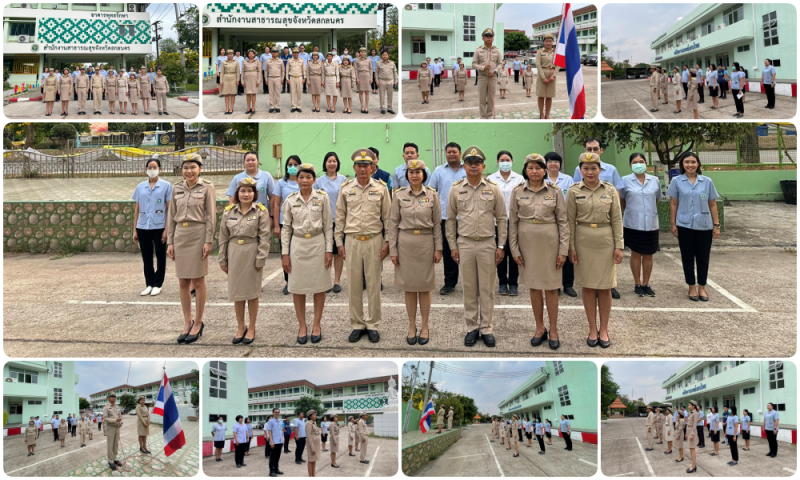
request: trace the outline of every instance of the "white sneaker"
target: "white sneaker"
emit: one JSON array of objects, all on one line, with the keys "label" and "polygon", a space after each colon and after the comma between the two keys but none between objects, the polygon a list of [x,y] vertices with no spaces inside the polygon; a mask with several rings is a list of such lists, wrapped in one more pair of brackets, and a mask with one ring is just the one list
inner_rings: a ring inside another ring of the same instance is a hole
[{"label": "white sneaker", "polygon": [[141,296],[145,296],[151,294],[152,289],[153,291],[152,287],[148,286],[140,293]]},{"label": "white sneaker", "polygon": [[161,290],[161,288],[159,287],[153,287],[151,292],[150,293],[151,296],[155,296],[160,294]]}]

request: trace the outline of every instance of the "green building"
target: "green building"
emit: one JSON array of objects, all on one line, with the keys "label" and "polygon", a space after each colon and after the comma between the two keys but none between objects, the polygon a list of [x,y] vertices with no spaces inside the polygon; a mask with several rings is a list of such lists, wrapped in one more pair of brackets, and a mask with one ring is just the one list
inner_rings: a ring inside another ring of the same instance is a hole
[{"label": "green building", "polygon": [[595,363],[590,361],[546,361],[545,366],[531,376],[505,398],[498,406],[502,417],[509,418],[513,415],[529,418],[543,418],[551,421],[555,433],[562,414],[570,421],[573,440],[597,444],[598,420],[598,372]]},{"label": "green building", "polygon": [[483,44],[481,33],[487,28],[494,28],[494,45],[502,50],[504,42],[504,23],[498,22],[492,25],[494,4],[499,9],[503,4],[479,3],[411,3],[405,5],[401,15],[401,60],[402,70],[417,69],[426,58],[443,58],[446,67],[450,69],[459,56],[469,69],[475,50]]},{"label": "green building", "polygon": [[203,414],[202,423],[202,437],[212,437],[211,428],[221,416],[226,425],[226,434],[231,435],[236,415],[245,415],[248,409],[247,397],[240,393],[248,390],[247,375],[247,363],[243,361],[225,362],[227,361],[209,361],[204,364],[201,378],[202,394],[201,402]]},{"label": "green building", "polygon": [[46,428],[50,427],[49,423],[53,415],[58,415],[63,418],[70,414],[79,414],[79,396],[75,388],[79,381],[79,377],[75,372],[74,362],[62,361],[9,361],[4,364],[3,410],[8,413],[8,421],[4,428],[9,429],[27,424],[29,417],[39,416]]},{"label": "green building", "polygon": [[748,410],[753,421],[752,434],[759,436],[767,403],[772,403],[780,415],[780,426],[778,439],[792,443],[792,435],[796,436],[797,414],[797,376],[796,365],[790,361],[752,361],[733,360],[729,361],[705,361],[687,362],[675,373],[662,382],[661,387],[665,389],[665,394],[661,399],[661,403],[669,403],[676,407],[686,407],[691,399],[701,404],[704,412],[710,407],[714,406],[721,412],[723,406],[736,406],[740,417],[744,408]]},{"label": "green building", "polygon": [[[578,43],[580,47],[581,54],[597,53],[598,49],[598,31],[597,8],[593,5],[584,7],[573,10],[573,20],[575,25]],[[543,47],[544,34],[552,34],[557,44],[561,17],[560,15],[533,24],[533,34],[531,47],[538,49]]]},{"label": "green building", "polygon": [[650,58],[651,63],[657,63],[671,71],[674,65],[681,69],[684,64],[692,68],[698,63],[705,69],[711,64],[729,66],[736,62],[746,69],[751,89],[757,91],[765,59],[771,59],[777,72],[776,94],[794,96],[792,90],[797,78],[796,52],[797,48],[797,16],[795,7],[790,3],[765,3],[723,4],[709,3],[699,5],[666,31],[657,36],[650,45],[654,55]]}]

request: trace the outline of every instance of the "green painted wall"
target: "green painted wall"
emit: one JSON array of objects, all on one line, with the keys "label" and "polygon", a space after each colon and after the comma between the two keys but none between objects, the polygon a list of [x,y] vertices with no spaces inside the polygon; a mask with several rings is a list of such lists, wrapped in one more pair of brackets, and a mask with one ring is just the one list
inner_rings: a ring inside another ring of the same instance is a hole
[{"label": "green painted wall", "polygon": [[[409,432],[420,429],[419,424],[421,413],[416,407],[412,406],[409,416],[408,430]],[[405,425],[407,414],[407,402],[402,402],[401,423],[401,431]]]},{"label": "green painted wall", "polygon": [[[22,403],[22,415],[9,415],[8,424],[26,423],[30,416],[38,416],[46,424],[50,422],[53,411],[60,411],[59,418],[65,418],[68,414],[79,413],[79,396],[74,387],[78,382],[78,378],[75,374],[74,362],[61,361],[62,373],[60,378],[56,378],[53,372],[53,362],[16,362],[13,368],[26,370],[24,363],[33,365],[37,368],[27,368],[38,372],[38,384],[14,383],[4,383],[3,402],[4,411],[9,411],[9,403]],[[62,404],[54,404],[54,393],[56,388],[60,388],[62,392]],[[10,364],[5,364],[3,368],[3,378],[9,378]],[[28,405],[29,400],[42,401],[42,405]],[[46,364],[50,372],[37,371]]]},{"label": "green painted wall", "polygon": [[247,415],[248,409],[248,401],[246,393],[248,389],[247,374],[247,363],[243,361],[226,362],[228,375],[227,386],[227,399],[214,398],[210,397],[210,383],[209,370],[210,362],[207,361],[203,366],[202,377],[202,416],[201,421],[203,437],[210,437],[213,423],[209,421],[209,415],[227,414],[226,434],[231,435],[236,415]]}]

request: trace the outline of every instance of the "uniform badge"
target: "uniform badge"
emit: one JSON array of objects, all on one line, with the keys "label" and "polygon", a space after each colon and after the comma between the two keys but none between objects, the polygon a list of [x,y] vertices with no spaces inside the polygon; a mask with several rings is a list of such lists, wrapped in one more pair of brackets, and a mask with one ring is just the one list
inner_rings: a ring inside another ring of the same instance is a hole
[{"label": "uniform badge", "polygon": [[256,216],[254,215],[252,216],[247,218],[247,220],[248,222],[256,220]]},{"label": "uniform badge", "polygon": [[705,200],[707,198],[706,194],[701,194],[701,199]]},{"label": "uniform badge", "polygon": [[483,194],[492,194],[492,190],[490,189],[485,189],[480,192]]},{"label": "uniform badge", "polygon": [[155,214],[156,213],[158,215],[164,214],[164,211],[162,210],[156,210]]},{"label": "uniform badge", "polygon": [[369,191],[368,194],[370,196],[380,196],[380,192],[376,191]]},{"label": "uniform badge", "polygon": [[604,194],[603,193],[600,197],[600,199],[604,199],[608,198],[608,196]]},{"label": "uniform badge", "polygon": [[322,206],[322,201],[320,200],[313,200],[312,202],[312,206]]},{"label": "uniform badge", "polygon": [[545,196],[544,200],[555,200],[555,195],[548,195],[550,196]]},{"label": "uniform badge", "polygon": [[160,198],[159,197],[156,201],[157,204],[161,204],[162,203],[162,199]]},{"label": "uniform badge", "polygon": [[426,197],[427,198],[423,198],[419,199],[419,203],[422,204],[429,203],[430,201],[430,199]]}]

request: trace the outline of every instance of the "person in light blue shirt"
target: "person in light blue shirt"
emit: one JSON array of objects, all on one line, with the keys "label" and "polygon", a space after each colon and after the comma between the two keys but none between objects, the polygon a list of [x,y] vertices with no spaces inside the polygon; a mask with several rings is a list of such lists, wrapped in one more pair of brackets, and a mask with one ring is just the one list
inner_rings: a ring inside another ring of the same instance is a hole
[{"label": "person in light blue shirt", "polygon": [[779,428],[779,413],[776,411],[773,403],[767,403],[767,411],[764,416],[763,428],[765,431],[769,447],[769,456],[776,457],[778,452],[777,436]]},{"label": "person in light blue shirt", "polygon": [[681,80],[684,92],[685,93],[684,100],[686,100],[688,95],[688,84],[690,73],[687,65],[683,65],[683,69],[681,73]]},{"label": "person in light blue shirt", "polygon": [[[428,186],[436,190],[439,196],[442,212],[442,235],[446,236],[445,222],[446,218],[446,207],[450,189],[455,182],[466,177],[466,172],[461,162],[461,146],[455,142],[449,142],[445,148],[445,155],[447,163],[436,168],[428,178]],[[440,291],[440,295],[447,295],[453,292],[458,282],[459,272],[459,266],[451,257],[449,244],[445,240],[443,244],[442,255],[444,274],[444,285]]]},{"label": "person in light blue shirt", "polygon": [[461,57],[458,57],[456,61],[453,63],[451,71],[451,75],[453,79],[454,83],[454,93],[458,93],[458,88],[456,78],[456,72],[459,70],[462,59]]},{"label": "person in light blue shirt", "polygon": [[221,457],[222,451],[225,446],[226,426],[222,417],[219,417],[212,427],[211,430],[214,447],[214,451],[215,461],[218,462],[222,461]]},{"label": "person in light blue shirt", "polygon": [[728,81],[728,72],[726,66],[720,64],[718,68],[718,81],[720,85],[720,99],[727,99]]},{"label": "person in light blue shirt", "polygon": [[235,459],[236,467],[240,468],[247,465],[244,462],[244,457],[247,439],[247,428],[243,423],[243,415],[237,415],[235,419],[236,421],[233,428],[233,437],[235,452]]},{"label": "person in light blue shirt", "polygon": [[767,97],[768,101],[766,108],[773,109],[775,106],[775,93],[774,91],[776,83],[776,70],[772,63],[772,59],[765,59],[764,63],[764,67],[762,70],[761,85],[762,91],[764,91]]},{"label": "person in light blue shirt", "polygon": [[[411,142],[406,142],[403,147],[403,163],[394,170],[391,179],[391,185],[392,191],[402,187],[409,187],[410,184],[407,178],[407,162],[419,158],[418,147],[417,145]],[[426,166],[426,177],[429,181],[431,175],[429,170]],[[423,184],[428,185],[427,179]]]},{"label": "person in light blue shirt", "polygon": [[736,112],[733,116],[737,118],[740,118],[744,116],[744,104],[743,100],[744,94],[744,80],[746,77],[745,73],[741,71],[741,67],[738,62],[734,62],[732,70],[730,74],[731,84],[731,92],[734,98],[736,108]]},{"label": "person in light blue shirt", "polygon": [[244,456],[249,456],[250,444],[253,438],[253,426],[251,421],[249,417],[244,418],[244,424],[247,430],[247,439]]},{"label": "person in light blue shirt", "polygon": [[439,87],[441,82],[441,77],[444,70],[444,64],[442,59],[436,59],[433,66],[433,70],[435,75],[434,78],[435,87]]},{"label": "person in light blue shirt", "polygon": [[565,415],[561,415],[560,425],[560,429],[561,435],[564,439],[566,444],[565,450],[570,451],[572,450],[571,430],[571,426],[570,422]]},{"label": "person in light blue shirt", "polygon": [[283,423],[280,419],[280,410],[274,407],[272,416],[265,426],[264,430],[266,438],[265,455],[269,456],[269,472],[270,476],[275,476],[282,473],[279,469],[280,456],[282,451],[288,452],[288,444],[285,445]]},{"label": "person in light blue shirt", "polygon": [[[320,175],[315,182],[313,188],[319,190],[326,192],[331,203],[331,211],[335,213],[335,207],[342,184],[347,181],[346,177],[338,173],[341,165],[338,155],[334,152],[329,152],[324,155],[323,166],[325,171],[325,175]],[[341,276],[343,269],[344,259],[338,251],[335,241],[332,250],[334,258],[334,284],[332,290],[335,293],[341,293]]]},{"label": "person in light blue shirt", "polygon": [[649,284],[653,266],[653,256],[659,249],[659,235],[658,202],[661,198],[661,192],[660,183],[657,177],[646,174],[647,168],[647,162],[643,154],[638,152],[631,155],[629,161],[633,173],[621,178],[625,187],[620,197],[623,214],[623,221],[624,243],[631,251],[630,267],[635,281],[634,293],[640,297],[647,296],[654,297],[655,293]]},{"label": "person in light blue shirt", "polygon": [[[672,234],[678,239],[686,284],[690,286],[688,296],[691,301],[708,301],[706,285],[712,241],[720,237],[720,226],[716,200],[719,196],[711,179],[703,175],[698,153],[686,152],[679,161],[681,175],[671,180],[667,193],[670,200],[670,217]],[[695,262],[697,266],[697,277],[694,270]]]},{"label": "person in light blue shirt", "polygon": [[[299,191],[299,186],[297,182],[297,171],[302,162],[299,156],[295,155],[291,155],[287,160],[285,164],[285,176],[277,182],[275,188],[275,193],[272,202],[273,231],[276,236],[280,238],[284,220],[282,210],[282,206],[287,197],[292,193]],[[284,271],[285,286],[283,290],[283,294],[288,296],[288,273]],[[280,219],[276,223],[274,219]]]},{"label": "person in light blue shirt", "polygon": [[539,454],[545,454],[544,433],[544,425],[541,418],[535,419],[535,434],[540,447],[540,451]]},{"label": "person in light blue shirt", "polygon": [[259,169],[259,161],[257,152],[246,152],[244,156],[244,171],[234,176],[226,192],[229,200],[229,204],[233,203],[237,188],[240,181],[247,177],[249,177],[256,181],[256,187],[258,194],[257,202],[269,207],[273,198],[275,197],[276,185],[272,176],[267,172]]},{"label": "person in light blue shirt", "polygon": [[519,83],[519,78],[520,72],[522,68],[522,63],[518,58],[514,58],[512,64],[514,72],[514,81],[515,83]]},{"label": "person in light blue shirt", "polygon": [[745,441],[745,447],[741,450],[745,451],[749,451],[750,447],[750,423],[752,419],[750,416],[750,412],[746,409],[743,409],[743,414],[741,428],[742,439]]},{"label": "person in light blue shirt", "polygon": [[698,408],[698,417],[697,428],[698,440],[697,444],[698,448],[704,448],[704,441],[705,441],[703,429],[705,422],[703,414],[702,408]]},{"label": "person in light blue shirt", "polygon": [[696,64],[696,71],[699,99],[698,104],[704,103],[704,80],[706,76],[700,64]]},{"label": "person in light blue shirt", "polygon": [[720,92],[719,79],[719,73],[717,69],[715,64],[711,64],[711,67],[707,75],[708,84],[709,88],[709,94],[712,99],[712,109],[715,109],[719,107],[718,101]]},{"label": "person in light blue shirt", "polygon": [[[146,171],[148,180],[138,184],[131,198],[135,202],[134,213],[134,229],[133,240],[139,244],[143,262],[146,287],[139,295],[155,296],[160,293],[165,279],[167,242],[166,222],[168,206],[172,196],[172,185],[159,177],[161,170],[160,159],[152,158],[146,161]],[[156,269],[153,268],[153,259],[154,253],[156,258]]]},{"label": "person in light blue shirt", "polygon": [[[372,90],[372,94],[378,94],[377,75],[377,64],[382,60],[376,49],[371,49],[368,57],[372,64],[372,71],[373,73],[371,85]],[[352,58],[351,63],[352,65]]]},{"label": "person in light blue shirt", "polygon": [[[218,53],[220,54],[215,58],[216,74],[216,84],[219,85],[220,83],[220,76],[221,66],[223,62],[227,60],[227,52],[225,48],[220,48]],[[151,75],[151,83],[153,80],[153,75]],[[220,98],[224,97],[220,94]]]},{"label": "person in light blue shirt", "polygon": [[305,413],[300,412],[297,418],[292,423],[292,427],[294,431],[295,441],[295,463],[300,464],[304,461],[302,457],[305,447],[307,438],[305,430],[306,420],[303,418]]},{"label": "person in light blue shirt", "polygon": [[272,58],[270,51],[270,46],[266,46],[264,51],[265,52],[258,57],[261,63],[262,69],[262,93],[269,93],[268,88],[268,83],[265,75],[266,61]]},{"label": "person in light blue shirt", "polygon": [[327,451],[326,446],[328,434],[328,430],[329,420],[327,415],[325,415],[320,423],[321,429],[322,430],[321,437],[321,448],[323,452]]},{"label": "person in light blue shirt", "polygon": [[552,445],[552,440],[551,429],[552,425],[549,419],[545,419],[544,421],[544,425],[545,437],[546,435],[548,441],[547,443],[548,445]]},{"label": "person in light blue shirt", "polygon": [[435,71],[430,57],[426,57],[426,61],[427,69],[430,70],[431,77],[430,90],[430,95],[434,95],[434,86],[435,82],[434,81]]},{"label": "person in light blue shirt", "polygon": [[738,464],[738,448],[737,444],[739,433],[741,427],[739,418],[737,415],[737,407],[732,405],[729,409],[730,411],[726,423],[726,431],[725,431],[727,442],[730,447],[732,461],[727,464],[734,466]]}]

